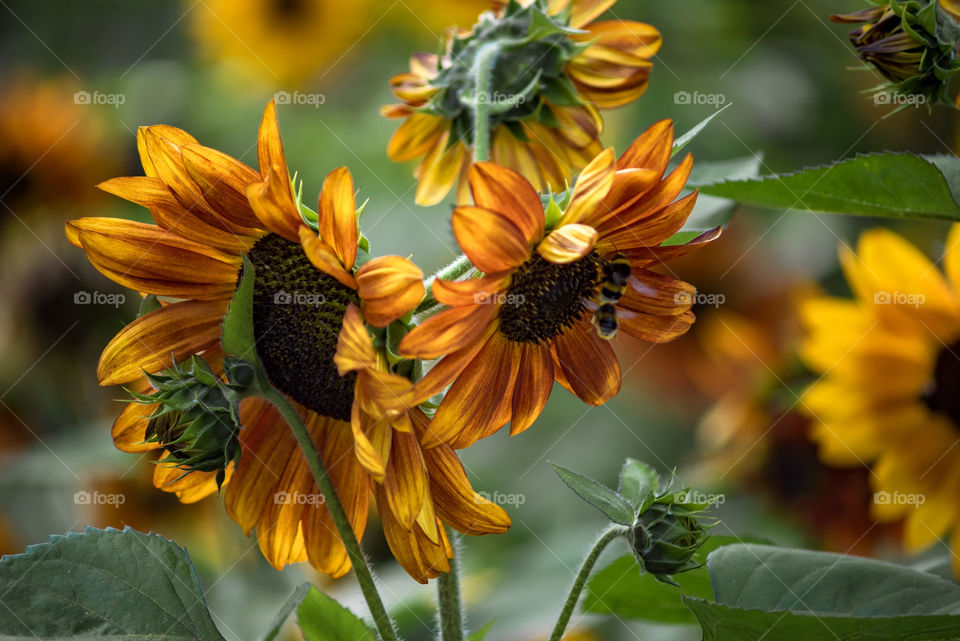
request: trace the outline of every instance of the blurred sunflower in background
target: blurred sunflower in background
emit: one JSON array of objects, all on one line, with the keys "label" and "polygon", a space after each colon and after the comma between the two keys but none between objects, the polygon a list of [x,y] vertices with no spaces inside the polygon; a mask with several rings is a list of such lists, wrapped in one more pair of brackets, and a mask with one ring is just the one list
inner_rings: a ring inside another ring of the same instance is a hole
[{"label": "blurred sunflower in background", "polygon": [[[221,376],[220,325],[241,274],[241,252],[247,255],[255,270],[253,326],[258,355],[272,384],[293,400],[317,445],[358,538],[366,527],[371,486],[350,422],[358,375],[347,367],[342,377],[334,361],[345,312],[360,303],[385,325],[409,311],[423,297],[422,273],[400,257],[374,258],[355,270],[360,243],[353,181],[346,169],[333,170],[324,182],[314,228],[307,225],[293,191],[280,138],[273,102],[265,110],[258,140],[259,173],[217,150],[201,146],[184,131],[163,125],[140,129],[138,141],[146,177],[116,178],[100,185],[103,189],[149,208],[156,226],[117,219],[85,218],[67,223],[67,235],[107,277],[143,293],[163,297],[159,307],[128,324],[105,348],[97,371],[101,385],[128,384],[142,394],[158,383],[156,378],[145,379],[144,372],[168,372],[172,362],[202,354],[214,374]],[[164,450],[164,465],[157,465],[153,483],[189,503],[210,495],[225,480],[227,513],[249,534],[255,526],[262,554],[278,570],[288,563],[308,560],[319,570],[336,577],[345,574],[351,565],[323,501],[297,499],[321,496],[295,439],[279,412],[265,399],[249,398],[240,404],[239,464],[224,460],[217,472],[191,466],[177,428],[157,430],[157,406],[129,405],[114,424],[114,444],[126,451]],[[378,479],[391,487],[383,494],[402,529],[426,528],[414,547],[384,520],[392,547],[417,579],[424,580],[442,570],[449,552],[429,496],[437,496],[439,515],[470,532],[504,531],[510,522],[504,513],[475,494],[447,453],[429,459],[433,484],[449,480],[435,495],[427,494],[423,484],[427,474],[421,466],[419,494],[396,494],[394,473]],[[408,447],[410,438],[397,437],[392,469],[416,474],[403,462],[424,461]],[[304,304],[294,296],[323,296],[323,306]],[[418,555],[423,549],[438,550],[427,564]],[[377,445],[391,442],[378,431]],[[460,514],[453,503],[468,505]]]},{"label": "blurred sunflower in background", "polygon": [[243,79],[252,79],[270,86],[301,87],[326,75],[345,57],[374,22],[373,18],[384,3],[373,0],[353,0],[347,5],[331,0],[208,0],[200,3],[186,3],[192,33],[201,53],[235,71]]},{"label": "blurred sunflower in background", "polygon": [[[485,13],[471,31],[451,32],[444,56],[419,52],[410,59],[410,70],[391,79],[392,90],[401,103],[384,107],[384,116],[404,120],[391,139],[386,153],[397,163],[422,158],[415,174],[418,179],[416,203],[427,206],[440,202],[459,181],[458,203],[469,201],[466,173],[472,161],[473,101],[489,101],[491,114],[490,160],[522,174],[538,191],[565,190],[575,172],[581,169],[602,149],[598,138],[604,125],[598,110],[623,106],[641,96],[647,88],[653,58],[662,43],[661,35],[652,25],[622,20],[593,22],[616,1],[554,0],[550,2],[497,3],[496,11]],[[504,48],[492,64],[492,95],[480,95],[472,68],[477,52],[490,42],[499,42]],[[536,36],[523,36],[531,30]]]},{"label": "blurred sunflower in background", "polygon": [[[879,229],[862,234],[856,253],[843,247],[840,254],[844,273],[855,298],[816,298],[805,303],[802,312],[808,335],[801,353],[808,367],[824,376],[804,393],[804,404],[813,422],[813,438],[817,441],[821,458],[830,465],[850,468],[871,464],[874,491],[873,514],[879,521],[905,520],[903,544],[910,552],[929,546],[952,530],[951,548],[960,550],[960,515],[956,498],[960,490],[960,429],[960,297],[960,226],[954,226],[947,237],[943,274],[921,251],[890,230]],[[960,559],[953,553],[954,571],[960,576]]]},{"label": "blurred sunflower in background", "polygon": [[[0,216],[4,222],[14,217],[30,217],[32,213],[21,208],[28,203],[43,203],[45,208],[68,202],[73,207],[80,207],[90,202],[95,194],[90,187],[109,174],[115,164],[101,120],[87,102],[90,98],[77,88],[74,81],[65,79],[40,79],[15,74],[0,81],[0,192],[4,206]],[[90,154],[89,149],[100,149],[102,153]]]},{"label": "blurred sunflower in background", "polygon": [[412,358],[442,359],[418,384],[418,401],[428,398],[456,379],[436,413],[424,444],[446,442],[461,449],[511,423],[512,435],[526,430],[542,412],[556,380],[588,404],[601,405],[619,392],[621,377],[617,356],[587,307],[595,308],[615,270],[624,290],[617,303],[620,330],[638,339],[655,343],[673,340],[692,326],[695,289],[689,284],[651,270],[667,260],[687,254],[713,242],[721,234],[718,227],[682,245],[662,244],[682,228],[696,203],[696,191],[675,201],[685,186],[693,161],[689,155],[666,177],[673,141],[673,123],[661,120],[641,135],[617,161],[611,148],[598,155],[579,176],[564,212],[553,202],[546,212],[534,187],[519,174],[493,163],[478,163],[470,169],[469,182],[475,205],[458,207],[453,214],[452,228],[461,248],[482,277],[432,283],[435,299],[448,307],[412,330],[400,343],[399,353]]}]

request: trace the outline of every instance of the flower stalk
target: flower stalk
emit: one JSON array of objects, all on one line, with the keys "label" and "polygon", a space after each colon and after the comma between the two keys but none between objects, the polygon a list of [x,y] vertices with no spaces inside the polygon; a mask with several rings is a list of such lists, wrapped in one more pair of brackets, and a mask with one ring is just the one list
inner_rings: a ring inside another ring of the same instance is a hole
[{"label": "flower stalk", "polygon": [[465,635],[464,628],[464,616],[461,600],[459,578],[459,565],[458,558],[460,553],[459,538],[455,533],[451,537],[451,543],[454,548],[454,556],[450,561],[450,571],[446,573],[441,573],[437,579],[438,617],[441,636],[442,641],[463,641]]},{"label": "flower stalk", "polygon": [[362,593],[372,616],[381,641],[398,641],[399,637],[388,614],[378,590],[373,575],[326,469],[318,451],[307,429],[293,406],[285,396],[267,384],[260,394],[272,403],[284,417],[304,454],[312,474],[323,496],[332,518],[350,559]]},{"label": "flower stalk", "polygon": [[472,102],[474,117],[473,162],[487,161],[489,157],[490,139],[490,90],[492,70],[500,51],[500,45],[496,42],[490,42],[479,48],[474,61],[472,72],[475,79],[476,95]]},{"label": "flower stalk", "polygon": [[629,528],[618,526],[613,526],[603,533],[591,549],[584,560],[576,577],[551,635],[548,641],[561,641],[588,579],[599,557],[609,544],[618,538],[629,536]]}]

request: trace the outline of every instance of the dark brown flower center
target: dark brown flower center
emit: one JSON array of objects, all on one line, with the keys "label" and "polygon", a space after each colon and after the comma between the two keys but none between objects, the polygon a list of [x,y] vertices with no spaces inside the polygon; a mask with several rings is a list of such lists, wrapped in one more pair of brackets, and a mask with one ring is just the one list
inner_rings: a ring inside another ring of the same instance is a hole
[{"label": "dark brown flower center", "polygon": [[555,264],[536,254],[517,269],[507,290],[500,302],[500,329],[507,338],[516,342],[540,342],[550,340],[580,320],[586,309],[583,300],[593,298],[601,282],[600,259],[594,252],[577,261],[567,264]]},{"label": "dark brown flower center", "polygon": [[307,16],[311,9],[309,0],[272,0],[269,4],[269,14],[271,19],[276,22],[286,24],[295,24]]},{"label": "dark brown flower center", "polygon": [[950,418],[956,427],[960,430],[960,340],[940,351],[935,364],[932,382],[930,388],[923,396],[923,400],[932,411],[941,413]]},{"label": "dark brown flower center", "polygon": [[346,307],[350,303],[359,304],[356,293],[313,266],[299,245],[274,234],[270,234],[257,241],[248,254],[255,271],[253,322],[257,351],[271,384],[302,405],[322,415],[346,421],[350,420],[355,374],[340,377],[333,360]]}]

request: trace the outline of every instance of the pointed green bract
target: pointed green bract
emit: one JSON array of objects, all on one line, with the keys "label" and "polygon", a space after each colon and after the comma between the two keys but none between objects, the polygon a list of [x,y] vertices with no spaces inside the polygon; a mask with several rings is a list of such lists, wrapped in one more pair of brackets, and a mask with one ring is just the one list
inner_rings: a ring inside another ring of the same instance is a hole
[{"label": "pointed green bract", "polygon": [[733,105],[733,103],[728,103],[716,111],[679,137],[674,140],[671,152],[671,156],[675,156],[695,138],[721,113]]},{"label": "pointed green bract", "polygon": [[244,254],[242,275],[238,286],[222,324],[221,344],[225,352],[244,359],[250,362],[258,362],[253,326],[253,299],[255,279],[254,268],[248,257]]},{"label": "pointed green bract", "polygon": [[553,463],[554,469],[566,485],[585,501],[606,515],[612,522],[624,525],[633,525],[635,517],[633,506],[628,501],[606,486],[586,476]]},{"label": "pointed green bract", "polygon": [[637,512],[643,512],[653,501],[659,488],[659,480],[655,471],[649,465],[633,459],[627,459],[621,471],[620,480],[620,494],[631,503]]}]

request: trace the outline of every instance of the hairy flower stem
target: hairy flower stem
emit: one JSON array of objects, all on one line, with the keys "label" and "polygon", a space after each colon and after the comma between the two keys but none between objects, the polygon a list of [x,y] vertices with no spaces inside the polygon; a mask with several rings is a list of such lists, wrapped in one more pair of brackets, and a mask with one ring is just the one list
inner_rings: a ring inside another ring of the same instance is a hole
[{"label": "hairy flower stem", "polygon": [[575,579],[563,608],[551,635],[549,641],[561,641],[561,640],[587,581],[596,563],[604,549],[613,541],[618,538],[629,534],[629,529],[621,526],[615,526],[603,533],[586,556]]},{"label": "hairy flower stem", "polygon": [[501,45],[497,42],[491,42],[482,46],[477,50],[472,69],[476,91],[473,103],[474,117],[473,162],[485,161],[489,160],[490,136],[490,110],[491,106],[490,91],[492,68],[500,51]]},{"label": "hairy flower stem", "polygon": [[288,423],[304,454],[312,474],[320,490],[348,554],[363,595],[367,603],[380,637],[381,641],[398,641],[398,636],[377,589],[375,580],[346,514],[317,449],[306,427],[294,407],[284,395],[268,385],[261,394],[278,409]]},{"label": "hairy flower stem", "polygon": [[432,285],[435,280],[454,280],[464,275],[474,267],[467,256],[461,254],[452,262],[425,280],[424,285],[426,292],[423,301],[419,304],[414,313],[416,316],[430,310],[438,304],[432,293]]},{"label": "hairy flower stem", "polygon": [[438,616],[442,641],[464,641],[464,615],[461,602],[459,579],[459,562],[460,548],[458,539],[456,534],[451,534],[451,540],[454,550],[454,556],[450,561],[450,571],[446,573],[441,573],[437,580]]}]

